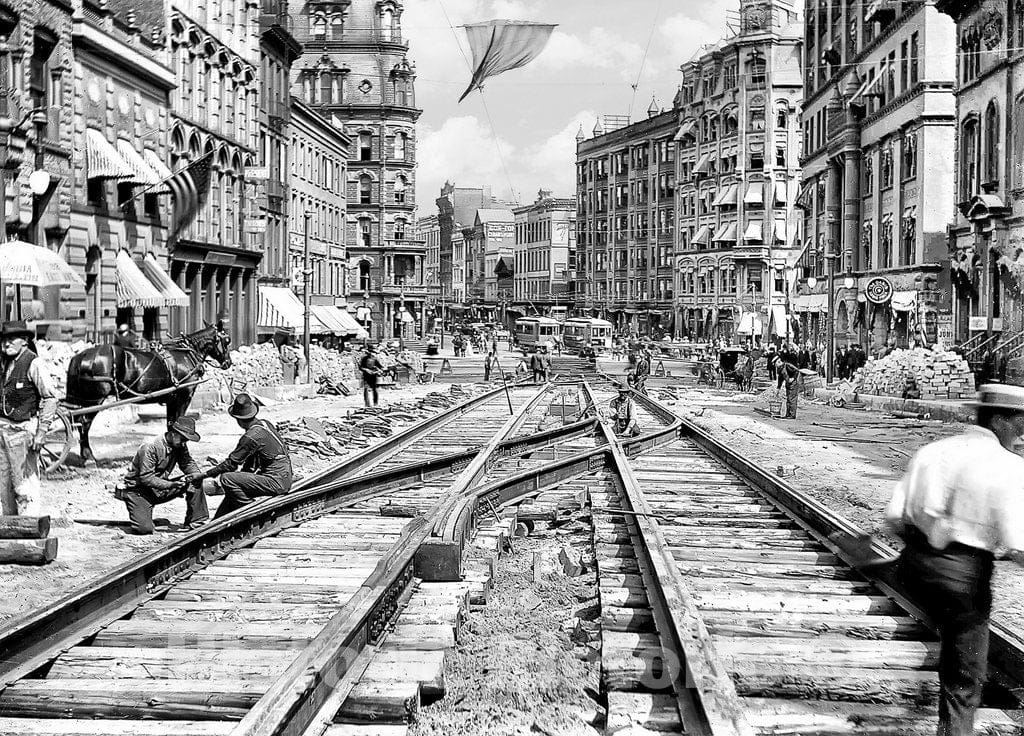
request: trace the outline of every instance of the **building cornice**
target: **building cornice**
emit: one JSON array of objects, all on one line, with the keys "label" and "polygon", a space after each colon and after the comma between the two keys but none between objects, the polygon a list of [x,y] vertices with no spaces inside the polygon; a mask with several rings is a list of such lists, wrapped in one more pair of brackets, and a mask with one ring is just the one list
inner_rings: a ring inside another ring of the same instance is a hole
[{"label": "building cornice", "polygon": [[96,55],[114,63],[120,67],[126,67],[137,76],[150,82],[159,88],[169,91],[178,86],[175,74],[171,69],[150,58],[113,36],[83,20],[75,19],[73,23],[72,35],[74,44],[87,48]]}]

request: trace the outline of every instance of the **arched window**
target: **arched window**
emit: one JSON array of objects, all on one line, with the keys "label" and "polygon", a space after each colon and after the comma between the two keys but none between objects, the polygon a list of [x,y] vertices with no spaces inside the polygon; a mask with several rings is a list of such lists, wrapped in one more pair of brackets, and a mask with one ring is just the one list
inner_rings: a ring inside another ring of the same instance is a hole
[{"label": "arched window", "polygon": [[372,243],[372,224],[370,218],[364,218],[359,219],[359,235],[361,247],[370,247]]},{"label": "arched window", "polygon": [[325,38],[327,29],[327,22],[325,17],[321,15],[315,15],[311,17],[311,25],[310,32],[314,39],[318,40],[322,40]]},{"label": "arched window", "polygon": [[405,176],[400,175],[395,178],[394,191],[395,202],[400,204],[405,203],[406,199],[407,182]]},{"label": "arched window", "polygon": [[960,201],[966,201],[972,198],[978,191],[980,132],[978,119],[976,115],[964,120],[961,130],[960,170],[961,174],[960,189]]},{"label": "arched window", "polygon": [[372,180],[370,176],[366,174],[362,174],[359,179],[359,188],[360,204],[372,204]]},{"label": "arched window", "polygon": [[779,108],[776,112],[776,129],[780,131],[785,131],[788,126],[788,118],[789,120],[788,111],[784,108]]},{"label": "arched window", "polygon": [[394,28],[394,11],[389,8],[384,8],[381,13],[381,36],[383,40],[388,41],[392,40]]},{"label": "arched window", "polygon": [[331,20],[331,36],[332,40],[341,40],[343,36],[344,23],[342,14],[335,14]]},{"label": "arched window", "polygon": [[984,178],[982,183],[993,191],[998,188],[999,180],[999,153],[1000,149],[999,140],[999,124],[998,107],[996,101],[992,100],[987,107],[985,115],[985,129]]},{"label": "arched window", "polygon": [[320,104],[331,104],[334,102],[333,93],[333,75],[329,72],[321,72],[320,77]]},{"label": "arched window", "polygon": [[364,161],[372,160],[372,135],[367,132],[361,132],[359,135],[359,160]]},{"label": "arched window", "polygon": [[396,219],[394,226],[394,236],[395,240],[404,240],[405,235],[406,223],[405,219]]},{"label": "arched window", "polygon": [[[366,261],[360,261],[359,266],[359,290],[364,291],[370,291],[370,263]],[[369,219],[360,220],[361,225],[363,223],[369,224]]]},{"label": "arched window", "polygon": [[[1013,120],[1013,138],[1012,143],[1014,154],[1013,159],[1014,172],[1013,185],[1014,189],[1024,189],[1024,96],[1019,96],[1015,102]],[[1024,14],[1020,15],[1024,20]]]},{"label": "arched window", "polygon": [[406,158],[407,142],[408,136],[404,133],[399,133],[395,136],[394,147],[394,158],[403,162]]}]

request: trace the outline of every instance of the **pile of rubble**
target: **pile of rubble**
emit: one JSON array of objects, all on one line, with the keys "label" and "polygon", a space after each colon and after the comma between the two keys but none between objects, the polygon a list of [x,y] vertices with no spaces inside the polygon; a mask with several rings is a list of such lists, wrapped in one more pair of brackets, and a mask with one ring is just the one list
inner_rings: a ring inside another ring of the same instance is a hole
[{"label": "pile of rubble", "polygon": [[222,377],[229,383],[250,388],[254,388],[281,385],[284,381],[282,366],[278,350],[272,342],[248,346],[241,346],[230,353],[232,364],[226,371],[210,368],[208,374]]},{"label": "pile of rubble", "polygon": [[959,400],[972,398],[975,394],[975,379],[966,360],[954,352],[937,349],[914,348],[909,350],[897,350],[880,359],[869,359],[868,363],[855,374],[853,381],[859,393],[931,400]]},{"label": "pile of rubble", "polygon": [[345,416],[320,419],[310,417],[278,423],[277,427],[288,444],[290,451],[302,455],[335,458],[356,449],[365,448],[374,442],[374,438],[386,438],[403,427],[431,416],[469,398],[471,394],[458,385],[452,385],[447,393],[433,392],[415,401],[395,402],[383,407],[351,409]]},{"label": "pile of rubble", "polygon": [[310,345],[310,366],[313,382],[317,381],[321,377],[325,377],[336,383],[350,383],[356,381],[356,369],[353,353],[341,353],[335,350],[327,349],[317,345]]}]

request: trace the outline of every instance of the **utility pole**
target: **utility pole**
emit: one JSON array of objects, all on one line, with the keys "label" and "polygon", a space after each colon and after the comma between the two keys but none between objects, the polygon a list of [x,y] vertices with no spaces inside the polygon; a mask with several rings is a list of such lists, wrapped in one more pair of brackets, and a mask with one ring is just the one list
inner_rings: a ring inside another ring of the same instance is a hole
[{"label": "utility pole", "polygon": [[311,383],[310,338],[310,288],[312,272],[310,268],[310,258],[309,231],[311,214],[308,210],[303,212],[304,221],[303,277],[303,315],[304,319],[303,348],[306,361],[306,384]]}]

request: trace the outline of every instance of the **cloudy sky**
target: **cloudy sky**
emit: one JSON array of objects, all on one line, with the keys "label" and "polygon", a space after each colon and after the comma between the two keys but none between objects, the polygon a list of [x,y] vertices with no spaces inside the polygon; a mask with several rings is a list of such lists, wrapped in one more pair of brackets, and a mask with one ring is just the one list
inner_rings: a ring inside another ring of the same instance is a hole
[{"label": "cloudy sky", "polygon": [[[424,111],[419,123],[418,186],[419,216],[435,213],[434,201],[446,178],[464,186],[491,185],[496,195],[525,203],[533,201],[539,188],[551,189],[562,197],[574,193],[575,136],[581,122],[589,135],[597,115],[627,115],[631,106],[633,121],[645,116],[653,95],[661,107],[668,108],[680,81],[679,65],[692,57],[702,46],[725,35],[727,21],[735,21],[740,0],[422,0],[406,0],[402,28],[410,43],[410,56],[417,66],[417,103]],[[461,24],[500,18],[519,19],[558,24],[545,51],[530,65],[487,81],[483,101],[477,91],[458,104],[470,77],[467,58],[471,58]],[[632,86],[640,78],[635,95]]]}]

